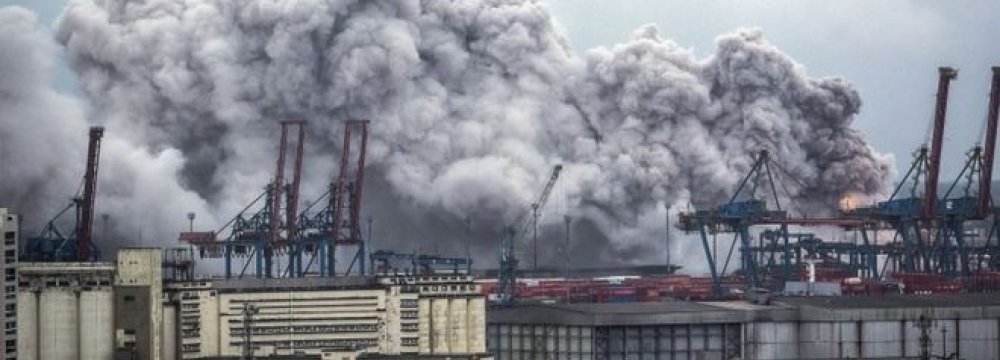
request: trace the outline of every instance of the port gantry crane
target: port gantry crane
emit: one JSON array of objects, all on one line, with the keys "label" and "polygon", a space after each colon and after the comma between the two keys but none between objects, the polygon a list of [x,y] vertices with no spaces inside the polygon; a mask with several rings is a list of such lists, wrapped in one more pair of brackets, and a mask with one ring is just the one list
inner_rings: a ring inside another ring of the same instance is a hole
[{"label": "port gantry crane", "polygon": [[[296,248],[294,266],[289,268],[290,276],[301,277],[309,273],[313,265],[317,265],[318,276],[336,276],[336,256],[338,247],[353,247],[355,251],[344,275],[356,270],[358,274],[365,274],[365,242],[362,234],[361,221],[361,209],[369,120],[345,120],[344,128],[343,147],[337,176],[330,184],[328,191],[307,206],[299,215],[299,229]],[[303,254],[311,254],[307,262]],[[317,208],[320,203],[326,206]],[[351,144],[357,145],[356,150]]]},{"label": "port gantry crane", "polygon": [[[815,257],[821,250],[836,252],[837,256],[849,256],[858,267],[869,268],[874,261],[874,255],[859,253],[859,248],[843,249],[810,247],[808,243],[792,243],[791,240],[801,241],[806,237],[801,234],[789,232],[789,226],[836,226],[861,231],[865,247],[871,245],[864,230],[869,224],[862,218],[792,218],[782,206],[773,168],[782,169],[771,160],[768,150],[760,150],[754,157],[751,169],[741,180],[736,190],[727,202],[713,209],[683,212],[679,214],[678,228],[688,233],[697,232],[701,240],[712,280],[712,291],[715,296],[723,295],[722,279],[726,272],[735,246],[739,245],[741,269],[745,291],[760,287],[773,287],[774,284],[765,284],[765,276],[780,269],[782,279],[791,279],[793,268],[800,263],[803,249]],[[717,256],[708,236],[720,233],[733,233],[733,242],[721,270],[717,263]],[[764,231],[760,246],[754,246],[750,229],[754,226],[776,226],[777,230]],[[762,244],[765,238],[769,240],[769,245]],[[781,258],[781,264],[776,264],[776,258]],[[768,264],[759,264],[766,260]]]},{"label": "port gantry crane", "polygon": [[[22,258],[31,261],[90,261],[99,260],[101,256],[99,248],[93,242],[93,223],[97,176],[99,164],[101,142],[104,132],[104,128],[100,126],[89,127],[86,165],[82,188],[82,195],[73,198],[69,205],[62,210],[45,225],[39,235],[29,239]],[[75,224],[73,232],[67,235],[56,225],[59,219],[73,207],[76,211]]]},{"label": "port gantry crane", "polygon": [[[925,272],[954,277],[971,275],[973,268],[996,270],[996,263],[985,261],[997,257],[994,239],[997,235],[997,223],[994,215],[982,244],[970,244],[967,237],[966,225],[968,221],[986,220],[997,212],[991,205],[991,183],[997,131],[997,114],[1000,103],[1000,68],[993,67],[984,138],[985,149],[977,144],[968,151],[966,162],[959,174],[940,198],[937,195],[942,142],[946,116],[950,80],[956,79],[957,71],[951,68],[940,67],[930,150],[925,144],[919,148],[910,167],[888,200],[871,207],[854,209],[847,213],[853,216],[863,216],[884,224],[896,232],[886,261],[893,261],[896,269],[902,272]],[[971,263],[974,256],[977,263]],[[923,192],[918,192],[922,184]]]},{"label": "port gantry crane", "polygon": [[[498,304],[502,306],[508,306],[516,303],[516,289],[518,260],[515,253],[517,244],[521,242],[528,230],[533,230],[537,241],[537,228],[540,211],[546,203],[562,171],[562,164],[557,164],[553,168],[545,185],[535,198],[536,199],[530,206],[530,214],[527,210],[520,213],[512,223],[504,228],[502,236],[499,262],[498,283]],[[534,249],[537,251],[537,244]]]},{"label": "port gantry crane", "polygon": [[[258,278],[270,278],[276,275],[274,264],[276,259],[286,254],[294,254],[293,242],[297,235],[296,212],[298,201],[306,123],[302,120],[284,120],[280,122],[281,129],[275,176],[260,195],[217,231],[211,232],[196,232],[192,231],[180,233],[179,240],[198,247],[202,256],[223,257],[225,264],[225,278],[234,277],[232,261],[234,257],[246,258],[243,267],[236,277],[245,277],[251,263],[255,264],[253,275]],[[295,148],[290,183],[285,176],[290,134],[294,126],[296,128],[294,144]],[[217,235],[229,229],[230,233],[225,239],[217,240]],[[289,256],[289,262],[293,261],[294,256]],[[287,207],[282,210],[282,203]]]},{"label": "port gantry crane", "polygon": [[435,255],[405,253],[383,250],[373,252],[370,256],[370,274],[387,275],[424,275],[469,273],[471,269],[472,259],[464,257],[450,257]]},{"label": "port gantry crane", "polygon": [[[886,225],[895,232],[894,238],[888,260],[893,260],[899,269],[908,272],[930,270],[927,246],[928,242],[923,236],[929,232],[923,230],[932,228],[936,210],[938,181],[943,134],[945,124],[950,83],[957,77],[957,70],[942,66],[938,71],[939,75],[934,116],[932,128],[930,149],[924,144],[917,151],[909,168],[888,199],[873,206],[851,209],[844,213],[849,216],[861,216]],[[920,185],[924,188],[921,194]],[[903,190],[908,187],[908,192]]]},{"label": "port gantry crane", "polygon": [[998,122],[1000,111],[1000,67],[993,67],[987,111],[983,147],[978,144],[968,151],[965,165],[943,196],[936,207],[938,225],[929,259],[935,261],[934,272],[954,277],[959,275],[966,277],[971,275],[973,269],[996,269],[995,263],[985,263],[997,256],[994,238],[997,234],[997,222],[995,218],[991,221],[983,244],[972,245],[967,242],[965,225],[966,221],[978,221],[985,220],[996,212],[991,208],[991,188]]},{"label": "port gantry crane", "polygon": [[[998,247],[994,240],[1000,229],[996,220],[998,209],[991,206],[990,186],[1000,104],[1000,66],[993,69],[985,138],[985,149],[978,146],[969,151],[965,167],[941,198],[937,196],[941,151],[950,81],[956,78],[957,71],[943,66],[940,70],[930,148],[926,144],[919,148],[910,167],[889,198],[872,206],[843,210],[836,219],[792,219],[781,209],[766,150],[758,154],[750,172],[743,178],[731,200],[715,209],[681,213],[678,226],[684,231],[700,233],[713,281],[713,290],[717,296],[722,293],[721,280],[729,261],[720,272],[707,235],[721,233],[735,233],[733,246],[739,243],[744,281],[747,289],[760,286],[762,274],[768,274],[779,257],[785,280],[789,278],[791,266],[801,263],[803,253],[815,258],[850,259],[848,267],[861,272],[863,277],[882,278],[891,260],[895,268],[904,272],[925,272],[954,276],[960,274],[967,277],[973,268],[997,270]],[[788,225],[807,226],[827,225],[860,232],[863,243],[825,243],[810,233],[789,233]],[[970,245],[966,240],[965,222],[972,220],[984,220],[993,216],[984,244]],[[892,230],[895,234],[891,243],[877,245],[867,236],[870,230]],[[760,179],[765,179],[765,190],[770,190],[776,210],[768,210],[767,203],[757,196]],[[749,228],[756,225],[778,225],[778,229],[768,229],[761,232],[759,245],[752,244]],[[879,254],[886,257],[880,273],[877,262]],[[739,200],[742,192],[749,192],[748,200]],[[765,267],[758,263],[766,261]]]}]

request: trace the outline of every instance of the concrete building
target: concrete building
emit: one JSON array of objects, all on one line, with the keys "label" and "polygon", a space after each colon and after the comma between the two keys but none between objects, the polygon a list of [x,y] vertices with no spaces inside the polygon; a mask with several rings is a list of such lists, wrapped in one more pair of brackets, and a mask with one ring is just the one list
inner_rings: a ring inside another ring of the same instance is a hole
[{"label": "concrete building", "polygon": [[126,248],[118,250],[117,263],[117,275],[115,283],[114,300],[116,351],[119,357],[136,360],[159,360],[163,354],[161,348],[162,344],[163,320],[162,294],[163,274],[162,268],[163,250],[158,248]]},{"label": "concrete building", "polygon": [[3,309],[2,321],[4,330],[0,341],[0,352],[4,359],[17,359],[17,290],[18,286],[17,265],[17,256],[20,233],[19,229],[20,221],[19,216],[9,212],[4,208],[0,208],[0,234],[3,240],[0,250],[2,254],[0,258],[0,267],[3,271],[2,283],[3,295],[2,303]]},{"label": "concrete building", "polygon": [[308,358],[331,359],[379,358],[474,359],[487,357],[485,338],[485,299],[471,276],[459,275],[274,279],[223,279],[175,282],[163,280],[163,251],[156,248],[128,248],[119,250],[116,263],[32,262],[18,264],[21,274],[17,296],[18,320],[22,325],[16,342],[17,358],[33,360],[126,359],[195,359],[238,358],[248,352],[254,356],[277,356],[290,359]]},{"label": "concrete building", "polygon": [[23,262],[19,264],[19,287],[17,295],[17,320],[20,325],[17,340],[17,358],[23,360],[43,359],[48,360],[111,359],[114,351],[114,340],[113,281],[115,270],[114,264],[101,262],[79,263],[74,262],[40,263]]},{"label": "concrete building", "polygon": [[249,350],[256,356],[283,355],[318,355],[326,359],[352,359],[361,354],[404,355],[448,354],[476,358],[485,356],[485,300],[469,275],[447,276],[353,277],[273,279],[235,279],[168,283],[165,289],[164,320],[164,357],[189,359],[238,356]]},{"label": "concrete building", "polygon": [[491,311],[488,318],[488,349],[499,359],[838,359],[842,358],[893,359],[918,358],[924,350],[931,356],[953,356],[964,359],[1000,359],[1000,298],[992,294],[861,297],[821,297],[777,298],[768,305],[757,305],[746,302],[689,303],[685,302],[536,305]]}]

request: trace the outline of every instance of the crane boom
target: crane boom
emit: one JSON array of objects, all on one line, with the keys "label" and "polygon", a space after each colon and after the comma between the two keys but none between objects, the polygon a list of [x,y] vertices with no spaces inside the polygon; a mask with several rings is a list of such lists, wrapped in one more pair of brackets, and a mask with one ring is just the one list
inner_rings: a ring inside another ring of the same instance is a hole
[{"label": "crane boom", "polygon": [[545,186],[537,198],[536,202],[532,204],[532,209],[538,209],[544,206],[548,199],[554,186],[558,179],[562,169],[562,165],[560,164],[554,166],[552,170],[551,174]]},{"label": "crane boom", "polygon": [[100,126],[90,127],[87,160],[84,179],[84,189],[80,207],[79,217],[77,222],[76,247],[78,261],[89,261],[91,257],[92,231],[93,226],[94,206],[96,191],[96,178],[98,169],[101,139],[103,136],[104,128]]},{"label": "crane boom", "polygon": [[530,222],[523,221],[527,213],[521,213],[513,224],[506,226],[503,232],[499,265],[498,283],[499,287],[499,304],[504,305],[511,305],[515,301],[516,289],[516,272],[518,260],[514,253],[516,243],[526,231],[529,226],[534,229],[535,260],[537,265],[537,221],[540,214],[540,209],[545,205],[562,169],[562,165],[557,164],[553,168],[548,180],[545,185],[531,205],[531,215]]},{"label": "crane boom", "polygon": [[538,233],[537,228],[540,215],[540,209],[545,205],[562,169],[562,165],[557,163],[553,168],[549,178],[543,189],[536,198],[536,201],[531,205],[532,211],[531,225],[533,240],[533,269],[538,269]]},{"label": "crane boom", "polygon": [[946,116],[950,81],[957,77],[957,70],[947,67],[941,67],[939,70],[939,78],[933,127],[930,156],[928,162],[927,176],[925,186],[923,204],[923,214],[924,218],[929,218],[934,215],[935,205],[937,198],[937,192],[943,136]]},{"label": "crane boom", "polygon": [[993,67],[987,119],[987,127],[984,152],[982,162],[978,200],[979,202],[977,211],[979,216],[986,216],[989,210],[991,195],[992,172],[993,166],[998,123],[1000,115],[1000,67]]}]

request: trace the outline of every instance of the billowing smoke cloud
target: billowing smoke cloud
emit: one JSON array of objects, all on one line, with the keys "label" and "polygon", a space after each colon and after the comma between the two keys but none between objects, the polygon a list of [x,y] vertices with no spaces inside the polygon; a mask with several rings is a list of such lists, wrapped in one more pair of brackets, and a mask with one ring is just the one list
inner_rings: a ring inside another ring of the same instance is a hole
[{"label": "billowing smoke cloud", "polygon": [[[56,33],[98,117],[119,135],[176,161],[180,188],[193,190],[219,219],[233,213],[258,192],[272,173],[278,119],[295,117],[309,120],[305,194],[317,194],[333,173],[343,119],[371,118],[369,213],[375,217],[377,244],[424,251],[440,247],[453,252],[461,248],[466,216],[474,223],[475,251],[488,261],[495,257],[497,229],[526,208],[556,163],[565,166],[542,234],[558,237],[562,212],[575,218],[571,254],[587,264],[659,260],[663,230],[664,204],[705,206],[723,200],[750,165],[750,153],[766,148],[796,181],[787,183],[789,197],[811,211],[829,211],[844,194],[877,194],[883,191],[892,160],[873,151],[851,123],[861,104],[857,92],[842,79],[809,77],[801,66],[765,41],[758,30],[741,30],[719,38],[716,53],[703,60],[662,37],[654,26],[641,27],[629,42],[576,55],[542,6],[532,1],[189,1],[155,0],[141,1],[75,1],[66,8]],[[544,258],[554,256],[549,243]]]},{"label": "billowing smoke cloud", "polygon": [[[69,205],[72,197],[80,190],[86,152],[88,123],[83,105],[73,97],[55,91],[50,85],[53,63],[58,55],[58,47],[51,34],[37,25],[35,14],[17,6],[0,8],[0,45],[5,49],[0,57],[0,148],[0,205],[24,215],[25,229],[37,230],[60,210]],[[100,169],[99,199],[96,206],[97,214],[109,214],[106,222],[99,216],[96,226],[97,235],[108,250],[118,246],[141,245],[141,236],[161,236],[175,231],[186,221],[183,212],[187,209],[207,211],[205,202],[195,194],[182,189],[176,179],[184,161],[182,153],[173,149],[151,152],[109,132],[103,142]],[[72,231],[74,213],[70,211],[57,225],[65,232]]]}]

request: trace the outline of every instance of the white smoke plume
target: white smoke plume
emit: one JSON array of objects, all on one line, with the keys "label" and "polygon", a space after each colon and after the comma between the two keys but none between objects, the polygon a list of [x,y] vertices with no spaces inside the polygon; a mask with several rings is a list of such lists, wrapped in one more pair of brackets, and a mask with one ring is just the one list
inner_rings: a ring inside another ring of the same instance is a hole
[{"label": "white smoke plume", "polygon": [[[25,229],[38,230],[53,216],[67,205],[80,189],[85,165],[88,124],[100,121],[87,121],[85,106],[73,97],[54,90],[51,86],[52,67],[59,49],[51,33],[38,26],[35,15],[26,9],[15,7],[2,7],[0,11],[0,45],[5,49],[0,56],[0,149],[0,206],[10,207],[14,212],[24,214]],[[177,209],[205,210],[207,204],[195,194],[182,189],[176,179],[179,170],[184,163],[182,153],[174,149],[150,152],[110,132],[104,137],[100,168],[99,198],[95,207],[98,214],[109,214],[106,224],[100,216],[95,223],[96,237],[100,238],[107,251],[119,246],[140,245],[143,231],[148,236],[161,235],[173,232],[186,221],[183,213],[171,215]],[[57,224],[65,232],[72,231],[74,213],[71,209]]]},{"label": "white smoke plume", "polygon": [[[372,119],[366,212],[375,217],[375,240],[379,247],[395,246],[401,250],[460,249],[464,218],[470,217],[475,227],[475,251],[487,264],[495,258],[497,229],[527,207],[555,164],[565,165],[549,213],[565,213],[576,218],[571,254],[583,264],[662,260],[662,247],[664,206],[689,202],[703,207],[723,200],[750,165],[750,153],[766,148],[796,181],[788,183],[790,197],[812,212],[833,209],[844,194],[879,195],[890,177],[891,158],[875,152],[851,124],[861,105],[857,92],[841,78],[811,78],[802,67],[764,40],[758,30],[741,30],[719,37],[715,54],[703,60],[660,36],[655,26],[641,27],[629,42],[576,55],[542,6],[533,1],[352,1],[96,0],[71,2],[62,15],[56,34],[98,118],[118,135],[159,154],[169,154],[179,170],[177,191],[191,190],[217,220],[231,215],[259,192],[273,170],[277,120],[293,117],[309,120],[304,195],[317,194],[334,173],[343,119]],[[547,215],[544,235],[556,236],[561,217]],[[545,260],[553,257],[552,244],[545,244]],[[172,240],[174,231],[154,235]]]}]

